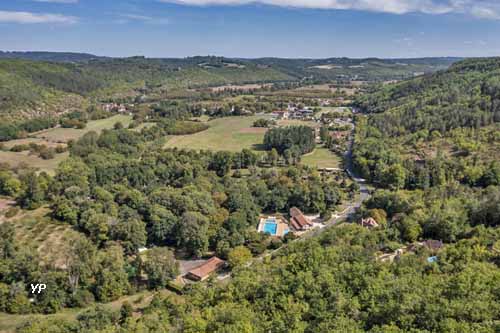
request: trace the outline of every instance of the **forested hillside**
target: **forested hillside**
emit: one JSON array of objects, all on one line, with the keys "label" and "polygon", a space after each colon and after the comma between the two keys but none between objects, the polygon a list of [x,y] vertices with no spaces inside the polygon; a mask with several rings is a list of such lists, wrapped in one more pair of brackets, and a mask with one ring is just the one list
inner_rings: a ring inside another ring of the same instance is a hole
[{"label": "forested hillside", "polygon": [[0,51],[0,58],[11,59],[21,59],[39,61],[66,62],[82,62],[105,57],[102,57],[86,53],[62,52],[53,52],[33,51],[29,51],[25,52],[17,51],[8,52]]},{"label": "forested hillside", "polygon": [[[264,332],[331,333],[476,332],[493,333],[498,331],[499,296],[500,274],[498,268],[499,255],[486,247],[499,238],[498,232],[486,232],[478,228],[471,234],[471,238],[446,247],[440,254],[438,263],[430,263],[426,260],[432,253],[424,248],[415,254],[406,256],[394,264],[379,262],[374,258],[392,242],[384,230],[373,231],[350,225],[331,230],[319,238],[293,244],[274,259],[235,271],[232,279],[226,286],[210,281],[206,286],[196,285],[188,290],[183,298],[156,296],[140,317],[132,316],[125,306],[114,312],[101,307],[92,308],[79,315],[77,322],[54,319],[42,321],[34,319],[17,331],[21,333],[48,332],[98,332],[230,332],[259,333]],[[499,251],[498,241],[492,249]]]},{"label": "forested hillside", "polygon": [[498,185],[500,174],[499,124],[500,120],[500,58],[469,60],[458,63],[446,71],[393,85],[383,87],[372,93],[359,97],[358,106],[370,116],[359,118],[355,152],[355,163],[363,176],[383,186],[398,188],[422,188],[442,184],[451,179],[475,186]]},{"label": "forested hillside", "polygon": [[137,58],[97,60],[81,63],[60,63],[23,60],[0,60],[0,119],[17,119],[58,113],[76,109],[81,109],[92,100],[110,98],[116,91],[125,94],[131,90],[133,96],[141,94],[134,89],[144,90],[149,86],[162,86],[166,89],[184,89],[214,85],[295,80],[295,78],[271,68],[260,68],[250,63],[233,65],[218,58],[192,58],[185,60],[153,59]]},{"label": "forested hillside", "polygon": [[462,127],[477,128],[500,121],[500,58],[468,60],[453,65],[449,70],[407,81],[394,85],[389,85],[371,94],[367,94],[360,98],[358,105],[362,110],[368,113],[382,113],[384,114],[370,118],[372,124],[383,133],[393,136],[402,135],[422,130],[437,131],[443,134],[452,129]]},{"label": "forested hillside", "polygon": [[184,90],[217,85],[267,82],[300,81],[306,79],[311,82],[330,82],[336,80],[357,80],[380,81],[407,78],[419,73],[427,73],[446,68],[457,59],[451,58],[409,59],[404,61],[376,59],[335,59],[313,60],[268,58],[256,59],[232,59],[220,57],[194,57],[179,59],[153,59],[141,57],[121,58],[106,58],[83,54],[39,52],[2,52],[0,56],[0,119],[18,119],[57,114],[74,110],[81,110],[94,101],[109,99],[116,96],[132,98],[154,89],[162,91]]},{"label": "forested hillside", "polygon": [[387,190],[377,192],[367,205],[367,209],[382,209],[389,226],[406,241],[429,238],[438,239],[448,242],[456,242],[470,237],[471,229],[480,225],[497,230],[500,223],[499,191],[500,177],[500,60],[499,58],[468,60],[458,63],[446,71],[393,85],[382,87],[370,94],[360,97],[358,104],[367,115],[359,115],[357,119],[356,136],[353,153],[354,163],[360,174],[375,185]]}]

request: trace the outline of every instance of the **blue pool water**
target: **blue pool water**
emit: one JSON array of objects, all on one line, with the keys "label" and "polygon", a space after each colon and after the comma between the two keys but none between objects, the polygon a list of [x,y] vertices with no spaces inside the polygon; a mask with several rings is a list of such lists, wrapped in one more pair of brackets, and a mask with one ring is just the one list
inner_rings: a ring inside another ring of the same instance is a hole
[{"label": "blue pool water", "polygon": [[272,235],[276,235],[277,231],[277,224],[273,222],[266,222],[264,225],[264,232]]}]

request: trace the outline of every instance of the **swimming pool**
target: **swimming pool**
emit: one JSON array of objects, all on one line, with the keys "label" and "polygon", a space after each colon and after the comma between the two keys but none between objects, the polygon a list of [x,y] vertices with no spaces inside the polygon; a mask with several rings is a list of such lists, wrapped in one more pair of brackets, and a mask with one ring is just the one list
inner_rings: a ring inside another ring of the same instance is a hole
[{"label": "swimming pool", "polygon": [[277,223],[273,222],[269,222],[269,221],[270,220],[266,221],[263,228],[265,233],[268,233],[274,236],[276,235],[277,231]]}]

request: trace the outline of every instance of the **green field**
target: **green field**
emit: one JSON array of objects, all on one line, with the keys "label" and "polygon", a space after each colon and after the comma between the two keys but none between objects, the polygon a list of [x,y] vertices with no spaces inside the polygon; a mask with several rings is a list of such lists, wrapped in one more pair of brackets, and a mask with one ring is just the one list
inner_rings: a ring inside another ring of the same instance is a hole
[{"label": "green field", "polygon": [[52,142],[66,142],[70,140],[76,140],[83,136],[86,132],[94,131],[98,133],[105,129],[112,128],[116,122],[121,122],[126,128],[132,120],[132,117],[128,115],[116,115],[109,118],[92,121],[88,121],[86,128],[82,129],[66,128],[56,128],[47,130],[40,133],[35,136],[38,138],[42,138]]},{"label": "green field", "polygon": [[341,165],[341,159],[339,156],[325,148],[316,148],[313,152],[302,157],[302,163],[309,166],[319,168],[339,168]]},{"label": "green field", "polygon": [[[54,147],[61,143],[65,143],[72,139],[76,140],[83,136],[86,132],[93,131],[100,132],[104,129],[112,128],[116,122],[121,122],[126,128],[133,118],[128,115],[116,115],[109,118],[89,122],[85,129],[61,128],[55,128],[40,132],[32,138],[13,140],[4,143],[5,148],[9,148],[17,144],[27,144],[31,142],[38,144],[43,144]],[[69,156],[69,153],[56,154],[55,159],[44,160],[35,155],[30,155],[28,151],[20,152],[0,151],[0,161],[5,162],[14,167],[22,163],[25,163],[30,166],[49,173],[52,173],[59,163]],[[150,126],[149,124],[144,126]]]},{"label": "green field", "polygon": [[228,117],[213,120],[207,123],[211,128],[195,134],[170,137],[166,145],[167,148],[180,148],[200,150],[230,151],[235,152],[240,151],[245,148],[258,150],[258,145],[262,144],[266,129],[264,128],[252,128],[253,121],[264,117],[260,116],[253,116],[249,117]]},{"label": "green field", "polygon": [[59,163],[69,156],[69,153],[56,154],[55,158],[47,160],[42,159],[35,155],[29,155],[29,152],[20,152],[0,151],[0,161],[8,163],[10,166],[14,167],[18,166],[22,163],[26,163],[28,166],[50,173],[52,173]]}]

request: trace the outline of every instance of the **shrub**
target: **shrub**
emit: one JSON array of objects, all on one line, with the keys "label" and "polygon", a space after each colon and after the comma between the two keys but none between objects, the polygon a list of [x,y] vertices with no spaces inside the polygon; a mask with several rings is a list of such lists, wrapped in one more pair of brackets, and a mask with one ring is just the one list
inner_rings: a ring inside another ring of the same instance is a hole
[{"label": "shrub", "polygon": [[19,208],[17,207],[11,207],[13,208],[9,208],[4,214],[6,218],[11,218],[15,216],[16,216],[19,211]]},{"label": "shrub", "polygon": [[30,150],[30,146],[26,144],[19,144],[11,147],[10,151],[15,152],[19,152],[26,151]]},{"label": "shrub", "polygon": [[55,152],[58,154],[65,152],[68,149],[64,147],[65,146],[59,145],[55,148]]},{"label": "shrub", "polygon": [[43,160],[53,159],[55,156],[55,150],[52,148],[48,148],[41,150],[39,153],[40,158],[45,159]]}]

